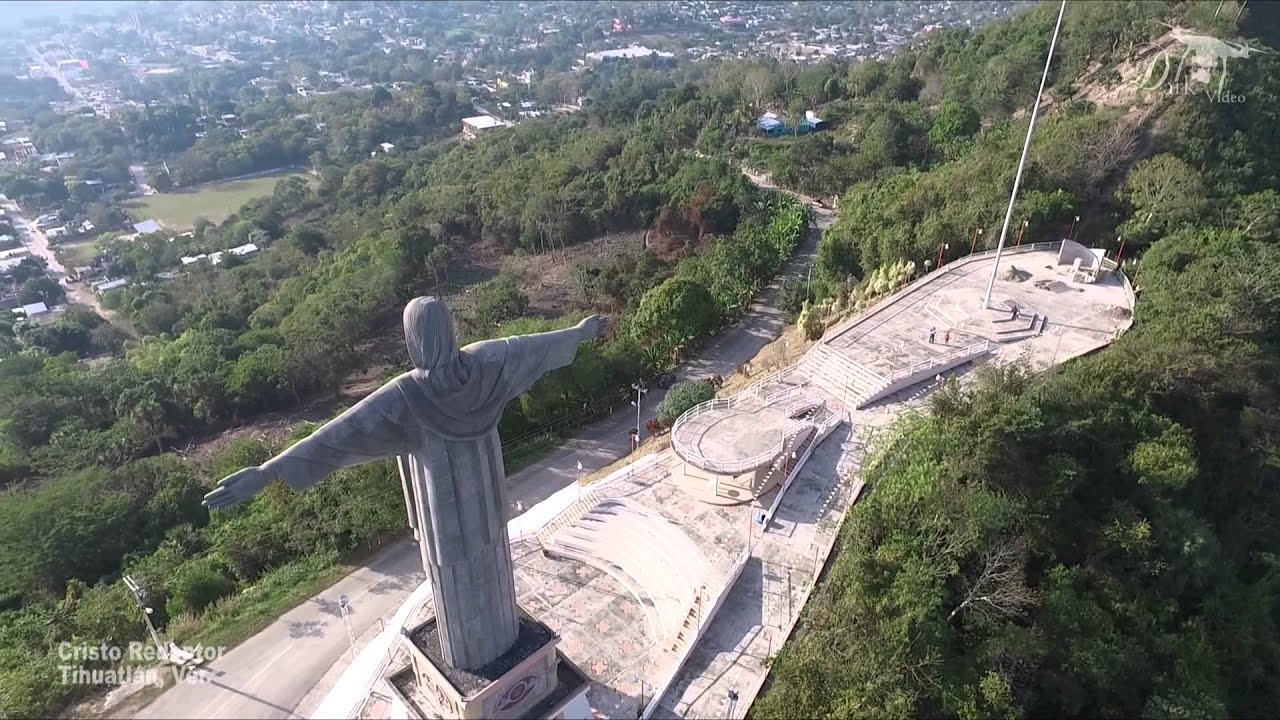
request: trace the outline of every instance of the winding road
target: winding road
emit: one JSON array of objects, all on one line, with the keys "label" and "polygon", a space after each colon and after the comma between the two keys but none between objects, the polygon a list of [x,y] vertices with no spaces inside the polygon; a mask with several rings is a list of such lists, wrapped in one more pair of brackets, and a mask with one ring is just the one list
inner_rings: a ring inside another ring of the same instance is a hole
[{"label": "winding road", "polygon": [[[209,664],[205,683],[180,683],[165,691],[135,716],[141,718],[261,718],[308,717],[328,689],[325,683],[350,662],[348,634],[335,610],[336,599],[347,594],[351,599],[350,631],[356,639],[378,630],[424,579],[416,546],[408,540],[396,543],[375,557],[369,564],[291,610],[263,630]],[[815,209],[814,224],[783,271],[763,290],[745,314],[701,350],[700,357],[681,366],[675,374],[680,380],[719,374],[727,377],[783,331],[787,320],[777,305],[780,284],[786,278],[803,278],[815,259],[820,235],[833,222],[834,213],[803,197]],[[545,458],[508,478],[511,516],[515,516],[577,480],[579,461],[586,474],[604,467],[628,454],[630,429],[635,426],[635,408],[626,403],[605,418],[586,427]],[[654,387],[644,398],[644,412],[650,416],[667,391]],[[755,184],[773,189],[761,176],[746,174]]]},{"label": "winding road", "polygon": [[43,259],[47,266],[47,274],[61,284],[71,301],[89,306],[98,314],[130,335],[135,335],[133,329],[114,312],[103,306],[97,294],[84,283],[73,283],[68,280],[70,274],[58,259],[50,244],[46,235],[23,215],[19,206],[13,200],[6,200],[3,205],[25,246],[32,255]]}]

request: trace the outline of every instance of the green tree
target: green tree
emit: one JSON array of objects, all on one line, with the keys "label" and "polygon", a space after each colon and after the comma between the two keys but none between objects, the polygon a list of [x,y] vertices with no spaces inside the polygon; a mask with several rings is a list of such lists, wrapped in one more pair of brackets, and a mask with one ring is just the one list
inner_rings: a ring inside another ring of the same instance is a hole
[{"label": "green tree", "polygon": [[664,399],[657,408],[657,418],[663,426],[670,427],[681,415],[692,407],[715,397],[715,386],[708,380],[693,380],[674,384],[667,393]]}]

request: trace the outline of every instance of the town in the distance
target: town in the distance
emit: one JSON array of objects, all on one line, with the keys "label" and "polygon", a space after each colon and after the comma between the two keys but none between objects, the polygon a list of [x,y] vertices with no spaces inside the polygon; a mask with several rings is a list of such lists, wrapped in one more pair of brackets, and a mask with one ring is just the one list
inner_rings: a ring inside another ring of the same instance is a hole
[{"label": "town in the distance", "polygon": [[1280,464],[1280,97],[1280,4],[1244,0],[598,1],[284,2],[9,0],[0,10],[0,348],[0,718],[779,718],[1264,717],[1280,706]]}]

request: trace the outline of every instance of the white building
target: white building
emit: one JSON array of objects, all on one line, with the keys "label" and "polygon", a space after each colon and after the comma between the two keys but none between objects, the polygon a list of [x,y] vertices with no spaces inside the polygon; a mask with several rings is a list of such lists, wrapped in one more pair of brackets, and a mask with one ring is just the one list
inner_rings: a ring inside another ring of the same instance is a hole
[{"label": "white building", "polygon": [[497,128],[506,127],[511,124],[499,118],[488,115],[481,115],[463,119],[463,135],[468,139],[473,139],[483,132]]},{"label": "white building", "polygon": [[627,60],[654,57],[664,60],[671,60],[675,57],[673,53],[654,50],[643,46],[630,46],[632,47],[592,52],[586,54],[587,61],[597,63],[612,60]]}]

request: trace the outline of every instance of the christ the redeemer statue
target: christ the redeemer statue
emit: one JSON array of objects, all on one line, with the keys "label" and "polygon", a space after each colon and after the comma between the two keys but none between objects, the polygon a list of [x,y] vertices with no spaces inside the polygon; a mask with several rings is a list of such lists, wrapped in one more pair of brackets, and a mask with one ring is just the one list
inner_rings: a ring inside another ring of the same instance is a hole
[{"label": "christ the redeemer statue", "polygon": [[277,477],[298,492],[309,488],[341,468],[398,456],[414,527],[418,530],[420,553],[431,584],[444,659],[450,666],[474,670],[501,655],[513,645],[518,633],[518,615],[506,521],[503,460],[497,426],[505,404],[530,388],[545,373],[572,363],[579,344],[600,337],[608,327],[608,318],[594,315],[569,329],[474,343],[459,350],[448,310],[440,300],[428,297],[411,300],[404,312],[404,328],[413,370],[395,378],[310,435],[260,466],[246,468],[223,479],[203,502],[212,510],[224,509],[253,497]]}]

